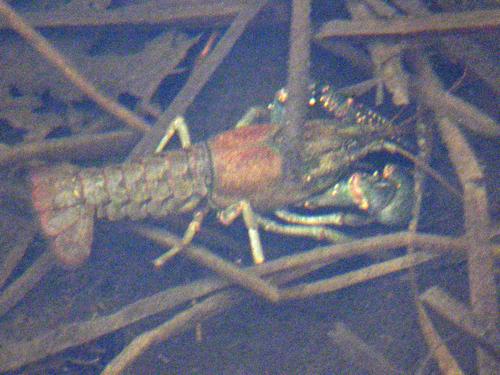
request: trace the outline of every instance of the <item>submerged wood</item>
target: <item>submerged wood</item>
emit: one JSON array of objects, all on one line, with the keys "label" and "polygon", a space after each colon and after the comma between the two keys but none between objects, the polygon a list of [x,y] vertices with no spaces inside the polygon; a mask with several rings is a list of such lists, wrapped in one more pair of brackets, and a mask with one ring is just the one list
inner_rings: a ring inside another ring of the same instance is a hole
[{"label": "submerged wood", "polygon": [[110,97],[103,94],[73,66],[72,66],[60,52],[49,43],[49,41],[28,24],[25,20],[14,11],[14,9],[3,0],[0,0],[0,13],[7,21],[10,26],[25,39],[28,43],[51,63],[55,67],[70,81],[97,104],[133,129],[146,133],[150,131],[150,127],[145,121]]},{"label": "submerged wood", "polygon": [[56,260],[52,253],[47,250],[35,261],[31,267],[26,270],[23,274],[5,288],[0,295],[0,317],[11,309],[20,301],[24,298],[26,294],[32,290],[39,282],[56,264]]},{"label": "submerged wood", "polygon": [[231,25],[212,52],[197,66],[193,70],[184,86],[167,108],[159,117],[151,132],[145,135],[141,141],[135,146],[131,154],[131,157],[147,155],[153,153],[162,138],[163,138],[166,127],[173,121],[176,116],[184,115],[185,112],[219,66],[243,33],[249,24],[261,10],[267,2],[266,0],[261,0],[250,4],[241,11]]},{"label": "submerged wood", "polygon": [[374,375],[388,375],[405,374],[406,372],[399,369],[391,363],[380,353],[374,348],[366,343],[354,333],[342,322],[336,322],[333,330],[328,332],[328,336],[333,340],[335,346],[339,348],[343,356],[355,367],[363,371],[363,373]]},{"label": "submerged wood", "polygon": [[95,157],[119,153],[128,150],[139,137],[138,134],[130,131],[116,131],[112,132],[98,134],[78,135],[45,140],[37,142],[26,143],[10,147],[8,150],[0,151],[0,166],[6,166],[18,163],[25,163],[31,160],[38,159],[66,161],[69,160],[95,158]]},{"label": "submerged wood", "polygon": [[474,340],[492,355],[500,362],[500,338],[495,330],[490,328],[462,303],[451,296],[442,289],[436,286],[430,288],[420,295],[421,301],[452,323]]},{"label": "submerged wood", "polygon": [[294,0],[292,3],[292,16],[290,34],[288,69],[288,79],[287,86],[288,96],[284,124],[285,149],[284,152],[287,163],[284,167],[289,179],[296,180],[299,178],[302,168],[301,145],[303,141],[303,126],[305,121],[308,97],[310,54],[310,44],[311,32],[310,19],[311,5],[309,0]]},{"label": "submerged wood", "polygon": [[416,35],[426,33],[468,31],[482,29],[496,28],[500,27],[500,10],[483,10],[463,12],[450,12],[430,15],[422,17],[399,17],[387,20],[345,21],[336,20],[327,22],[323,25],[315,37],[319,39],[338,37],[350,37],[399,36]]},{"label": "submerged wood", "polygon": [[[225,0],[222,5],[220,1],[191,0],[185,6],[179,1],[170,2],[163,0],[152,0],[111,9],[96,9],[81,7],[63,7],[59,9],[40,12],[26,12],[20,14],[34,27],[52,28],[63,27],[84,27],[130,25],[152,25],[181,26],[194,29],[220,27],[228,26],[241,10],[245,7],[245,3],[237,0]],[[277,21],[284,24],[288,17],[285,3],[275,2],[269,6],[264,23],[273,24]],[[9,27],[4,20],[0,18],[0,30]]]},{"label": "submerged wood", "polygon": [[[155,314],[169,310],[232,285],[220,279],[211,278],[202,280],[183,286],[175,287],[145,298],[126,306],[116,313],[80,322],[71,323],[41,334],[30,340],[15,342],[2,342],[2,351],[0,351],[0,371],[6,371],[17,368],[70,348],[93,340]],[[402,247],[413,241],[422,249],[430,251],[451,251],[463,249],[464,245],[461,239],[439,236],[414,234],[405,232],[355,241],[351,243],[319,248],[295,255],[283,257],[273,261],[267,262],[259,266],[254,266],[244,269],[261,276],[285,272],[294,272],[298,269],[312,270],[330,263],[334,260],[377,251]],[[221,313],[234,304],[230,304],[222,306]]]}]

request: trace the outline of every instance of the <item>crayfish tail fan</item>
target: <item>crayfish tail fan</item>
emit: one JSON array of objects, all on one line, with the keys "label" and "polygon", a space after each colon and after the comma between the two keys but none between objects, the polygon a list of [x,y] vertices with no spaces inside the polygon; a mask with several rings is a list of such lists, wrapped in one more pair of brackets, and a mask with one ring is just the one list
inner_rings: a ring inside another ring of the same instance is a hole
[{"label": "crayfish tail fan", "polygon": [[79,191],[79,183],[77,174],[75,173],[76,167],[65,165],[53,168],[39,168],[30,172],[30,178],[33,207],[37,215],[41,231],[49,242],[51,249],[59,261],[64,267],[73,268],[83,264],[90,254],[92,242],[95,211],[93,206],[86,205]]}]

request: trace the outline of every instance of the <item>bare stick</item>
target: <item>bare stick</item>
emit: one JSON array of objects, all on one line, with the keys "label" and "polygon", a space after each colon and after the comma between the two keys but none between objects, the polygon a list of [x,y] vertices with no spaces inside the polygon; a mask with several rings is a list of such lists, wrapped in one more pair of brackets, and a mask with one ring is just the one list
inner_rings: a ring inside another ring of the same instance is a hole
[{"label": "bare stick", "polygon": [[225,283],[211,279],[205,279],[192,283],[187,286],[174,287],[126,306],[116,313],[83,321],[62,325],[55,329],[41,334],[30,340],[14,342],[2,342],[2,349],[0,353],[0,371],[8,371],[57,353],[69,348],[80,345],[117,330],[157,313],[174,308],[180,305],[187,303],[193,299],[202,297],[226,285]]},{"label": "bare stick", "polygon": [[[235,283],[240,286],[253,292],[259,296],[263,297],[272,302],[276,302],[280,299],[277,287],[262,279],[258,276],[247,271],[241,269],[208,251],[207,249],[198,246],[196,247],[186,247],[181,254],[206,267],[212,270],[221,276]],[[168,232],[140,225],[135,225],[134,231],[145,237],[154,241],[164,246],[169,247],[175,246],[178,242],[176,237],[170,235]]]},{"label": "bare stick", "polygon": [[343,289],[349,286],[371,280],[392,273],[401,271],[429,261],[438,257],[438,255],[434,255],[421,252],[410,255],[407,255],[384,262],[366,267],[324,280],[296,286],[280,290],[280,300],[306,298]]},{"label": "bare stick", "polygon": [[[29,341],[13,342],[2,342],[2,349],[0,353],[0,371],[8,371],[57,353],[71,347],[77,346],[117,330],[154,314],[174,308],[195,298],[201,298],[231,284],[222,280],[204,279],[185,286],[175,287],[138,301],[130,305],[126,306],[116,313],[82,322],[73,323],[65,325],[40,335]],[[408,245],[413,239],[420,248],[427,250],[443,251],[464,249],[464,240],[450,237],[414,234],[403,232],[390,235],[377,237],[353,242],[354,246],[339,245],[315,249],[310,251],[268,262],[258,266],[249,267],[246,270],[261,276],[293,269],[308,269],[313,270],[335,260],[373,251],[403,247]],[[228,309],[231,305],[225,305],[221,311]],[[279,279],[272,281],[279,285]]]},{"label": "bare stick", "polygon": [[[470,298],[473,311],[495,330],[498,312],[495,277],[495,264],[493,250],[488,241],[488,230],[490,223],[486,190],[483,181],[483,173],[470,147],[458,128],[446,118],[439,120],[441,135],[448,148],[450,157],[464,188],[464,205],[466,236],[471,246],[467,253],[470,294]],[[494,373],[496,366],[495,360],[478,348],[479,374],[485,374]]]},{"label": "bare stick", "polygon": [[[161,325],[135,338],[105,369],[103,373],[108,375],[119,374],[129,365],[151,346],[186,330],[194,325],[223,312],[239,304],[244,300],[245,294],[240,291],[225,291],[211,297],[176,315],[175,317]],[[284,274],[273,276],[272,281],[278,284],[286,283],[314,271],[318,267],[303,267],[305,268],[291,270]]]},{"label": "bare stick", "polygon": [[415,35],[425,33],[469,31],[480,29],[496,28],[500,27],[500,10],[483,10],[479,11],[459,12],[453,12],[429,15],[424,17],[399,17],[389,20],[341,21],[331,21],[324,24],[314,38],[319,39],[338,37],[363,37],[386,36],[400,36]]},{"label": "bare stick", "polygon": [[60,53],[39,33],[35,30],[18,15],[16,13],[11,6],[7,4],[4,0],[0,0],[0,13],[14,30],[22,36],[27,42],[53,65],[70,81],[86,95],[94,101],[105,110],[110,113],[130,127],[136,130],[146,133],[150,131],[150,126],[135,114],[112,99],[100,93],[84,76],[79,73],[77,69],[67,62],[64,56]]},{"label": "bare stick", "polygon": [[451,375],[465,375],[455,359],[452,355],[444,342],[439,335],[427,313],[420,303],[416,305],[417,309],[418,317],[421,330],[430,352],[437,362],[442,374]]},{"label": "bare stick", "polygon": [[435,252],[459,251],[467,249],[468,243],[461,238],[453,238],[440,236],[421,234],[413,235],[408,232],[398,232],[392,234],[382,235],[340,244],[330,246],[318,247],[310,251],[283,257],[262,266],[265,266],[279,269],[284,266],[291,267],[300,267],[317,263],[332,262],[338,259],[342,259],[363,254],[406,247],[411,243],[423,250]]},{"label": "bare stick", "polygon": [[4,151],[0,152],[0,166],[6,166],[21,162],[26,162],[35,159],[65,160],[79,158],[88,158],[90,154],[92,157],[101,156],[124,151],[130,147],[138,137],[136,133],[129,131],[116,131],[102,134],[80,135],[74,136],[16,145]]},{"label": "bare stick", "polygon": [[[493,89],[496,93],[500,95],[500,67],[495,57],[484,47],[466,35],[449,35],[439,38],[439,45],[443,51],[452,61],[459,60]],[[426,16],[432,14],[421,0],[393,0],[392,2],[399,8],[411,15],[418,16]],[[440,5],[446,9],[447,6],[444,2]]]},{"label": "bare stick", "polygon": [[308,95],[310,55],[310,37],[311,33],[310,20],[311,5],[309,0],[294,0],[292,3],[292,21],[290,33],[290,45],[288,65],[288,79],[287,88],[289,97],[287,100],[287,107],[285,115],[285,125],[284,129],[285,141],[285,149],[284,151],[286,163],[284,169],[293,180],[299,178],[302,167],[302,159],[300,153],[300,145],[303,140],[303,126],[305,118]]},{"label": "bare stick", "polygon": [[238,294],[229,292],[222,292],[208,298],[201,303],[196,304],[191,308],[184,311],[178,314],[172,319],[167,321],[161,325],[136,337],[125,349],[108,364],[100,375],[117,375],[121,373],[148,348],[155,344],[165,341],[169,337],[187,330],[192,324],[205,320],[225,310],[228,304],[235,305],[242,301],[243,297]]},{"label": "bare stick", "polygon": [[500,362],[500,337],[475,315],[462,303],[456,300],[439,287],[432,287],[420,295],[421,301],[428,305],[435,311],[459,328],[471,338],[479,344]]},{"label": "bare stick", "polygon": [[397,368],[391,363],[380,353],[372,347],[365,343],[344,324],[340,322],[336,322],[334,329],[328,332],[328,336],[332,339],[335,345],[339,347],[343,356],[354,366],[371,375],[387,375],[404,374],[405,372]]},{"label": "bare stick", "polygon": [[[469,244],[467,253],[470,294],[472,309],[482,320],[489,323],[492,327],[496,327],[496,323],[498,310],[496,292],[493,248],[489,244],[489,233],[490,221],[486,191],[484,187],[484,178],[482,170],[464,136],[457,126],[440,109],[432,107],[438,115],[440,133],[448,149],[450,158],[454,166],[463,187],[464,195],[464,206],[466,234],[465,238]],[[440,82],[433,72],[429,62],[422,54],[416,57],[418,71],[422,85],[433,86],[436,90],[440,90]],[[479,374],[494,373],[495,361],[484,352],[478,348]]]},{"label": "bare stick", "polygon": [[156,147],[164,135],[167,125],[171,123],[176,116],[183,115],[187,109],[223,60],[231,50],[233,46],[242,34],[250,22],[260,11],[267,1],[261,0],[249,5],[240,12],[213,51],[193,70],[184,86],[168,107],[157,120],[152,131],[144,136],[131,153],[131,157],[153,153]]},{"label": "bare stick", "polygon": [[[180,26],[197,30],[228,26],[241,10],[245,7],[245,3],[237,0],[225,0],[223,3],[203,0],[191,0],[184,3],[177,0],[171,1],[162,0],[136,3],[111,9],[93,9],[82,6],[76,7],[61,7],[57,9],[22,13],[23,17],[34,27],[52,28],[63,27],[86,27],[126,25],[151,25]],[[287,6],[282,2],[272,2],[264,11],[263,25],[285,24],[289,19]],[[8,24],[0,19],[0,29],[9,28]]]},{"label": "bare stick", "polygon": [[445,116],[459,123],[473,131],[489,137],[496,137],[500,136],[500,127],[488,116],[472,105],[460,98],[446,92],[442,87],[437,78],[433,78],[434,74],[429,66],[428,68],[421,67],[422,71],[420,75],[421,79],[414,82],[414,90],[419,100],[434,111],[441,116]]},{"label": "bare stick", "polygon": [[45,275],[56,265],[56,261],[51,251],[47,250],[34,262],[32,266],[28,269],[2,292],[0,296],[0,316],[2,316],[12,308],[20,301],[24,298],[25,295],[35,287],[42,278]]}]

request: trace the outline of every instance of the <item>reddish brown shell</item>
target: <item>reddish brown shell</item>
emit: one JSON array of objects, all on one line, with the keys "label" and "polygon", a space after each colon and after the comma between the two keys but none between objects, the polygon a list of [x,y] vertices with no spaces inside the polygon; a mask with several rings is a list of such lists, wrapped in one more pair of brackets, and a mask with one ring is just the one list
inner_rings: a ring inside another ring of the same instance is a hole
[{"label": "reddish brown shell", "polygon": [[253,125],[220,134],[209,141],[208,146],[212,156],[213,182],[211,200],[217,207],[223,208],[243,199],[249,201],[255,209],[265,211],[274,209],[290,203],[290,196],[283,184],[283,162],[280,148],[274,143],[273,138],[280,127],[273,125]]}]

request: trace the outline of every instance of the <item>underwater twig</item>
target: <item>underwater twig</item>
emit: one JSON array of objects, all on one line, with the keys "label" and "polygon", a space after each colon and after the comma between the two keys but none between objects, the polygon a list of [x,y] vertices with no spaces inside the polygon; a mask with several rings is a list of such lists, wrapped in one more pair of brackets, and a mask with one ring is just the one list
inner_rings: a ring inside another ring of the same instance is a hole
[{"label": "underwater twig", "polygon": [[183,311],[161,325],[151,330],[147,331],[136,337],[109,363],[101,373],[101,375],[115,375],[122,374],[125,369],[135,360],[150,347],[186,330],[195,323],[205,320],[227,309],[227,305],[235,305],[243,301],[243,295],[234,292],[226,291],[207,298],[202,302],[196,304],[192,307]]},{"label": "underwater twig", "polygon": [[497,334],[488,328],[486,324],[482,321],[462,303],[452,297],[439,287],[431,287],[420,295],[420,300],[430,307],[469,336],[486,350],[500,362],[500,337],[494,335]]},{"label": "underwater twig", "polygon": [[211,278],[193,282],[185,286],[174,287],[139,300],[124,307],[115,313],[104,316],[88,318],[89,320],[64,324],[52,330],[43,333],[30,340],[13,342],[2,342],[2,351],[0,351],[0,371],[6,371],[21,367],[27,364],[57,353],[69,348],[83,344],[120,329],[157,313],[175,308],[196,298],[200,298],[217,290],[227,285],[224,281]]},{"label": "underwater twig", "polygon": [[[277,287],[271,284],[252,273],[239,268],[233,264],[224,260],[203,247],[198,246],[196,247],[187,247],[180,253],[199,264],[215,272],[223,278],[227,279],[240,286],[251,291],[257,295],[263,297],[272,302],[277,302],[279,298]],[[176,237],[172,236],[166,231],[141,225],[135,225],[132,230],[137,233],[163,246],[170,247],[175,246],[178,242]]]},{"label": "underwater twig", "polygon": [[267,2],[264,0],[260,0],[250,4],[241,11],[231,25],[212,52],[198,65],[194,68],[184,86],[167,108],[157,120],[151,132],[144,135],[143,139],[134,147],[130,157],[145,155],[153,153],[163,136],[168,124],[170,124],[176,116],[183,115],[187,109],[218,67],[249,24]]},{"label": "underwater twig", "polygon": [[[235,16],[246,6],[243,2],[226,0],[221,4],[204,0],[191,0],[185,5],[178,1],[174,1],[170,4],[166,0],[156,1],[148,1],[132,3],[112,9],[99,9],[67,7],[51,10],[21,13],[23,17],[34,27],[52,28],[63,27],[83,27],[127,25],[157,25],[190,27],[199,30],[200,28],[211,29],[230,25]],[[262,21],[263,24],[285,24],[288,20],[286,5],[282,2],[274,2],[264,11],[265,17]],[[7,28],[8,24],[0,18],[0,29]]]},{"label": "underwater twig", "polygon": [[[431,355],[437,362],[440,369],[446,369],[449,371],[443,373],[460,374],[461,370],[446,345],[441,339],[434,327],[423,306],[419,298],[419,289],[417,273],[415,268],[411,267],[408,274],[412,296],[417,312],[419,326],[422,334],[430,350]],[[412,210],[412,217],[408,226],[408,232],[417,234],[418,225],[422,204],[425,177],[421,170],[417,169],[414,175],[414,191],[415,199]],[[432,147],[427,127],[422,123],[417,123],[416,127],[419,149],[418,160],[422,161],[422,163],[427,164],[431,157]],[[407,249],[408,254],[412,255],[416,253],[416,248],[412,243]],[[436,350],[433,349],[437,346]]]},{"label": "underwater twig", "polygon": [[[448,149],[449,155],[463,188],[464,193],[463,198],[466,234],[464,238],[468,244],[467,255],[470,295],[470,300],[473,312],[490,325],[496,328],[497,311],[497,304],[493,247],[489,243],[489,236],[490,220],[488,210],[487,194],[484,185],[484,174],[473,152],[464,136],[458,127],[447,117],[448,113],[432,106],[438,118],[440,134]],[[427,58],[422,54],[415,56],[417,70],[421,82],[420,87],[424,84],[432,85],[435,90],[440,90],[440,82],[435,75]],[[478,350],[478,367],[480,373],[494,373],[495,361],[482,350]],[[426,98],[420,98],[427,104]]]},{"label": "underwater twig", "polygon": [[[496,59],[491,55],[490,51],[466,35],[447,35],[438,38],[440,49],[447,55],[451,61],[460,61],[493,89],[498,94],[500,94],[500,67]],[[432,14],[421,0],[391,0],[395,5],[410,15],[419,16],[426,16]],[[442,1],[441,6],[446,10],[449,6]]]},{"label": "underwater twig", "polygon": [[[2,342],[2,349],[0,353],[0,371],[6,371],[17,368],[70,348],[98,338],[157,313],[168,310],[215,292],[232,284],[223,280],[211,278],[194,282],[184,286],[175,287],[145,298],[124,307],[119,311],[110,315],[100,317],[81,322],[67,324],[42,334],[28,341],[10,342]],[[465,245],[463,239],[443,236],[414,234],[406,232],[398,233],[355,241],[351,243],[318,248],[305,252],[280,258],[260,265],[244,269],[261,276],[287,271],[282,277],[286,278],[291,271],[294,275],[303,275],[302,270],[310,271],[323,266],[336,260],[365,253],[398,248],[408,246],[413,237],[415,242],[421,249],[431,251],[455,251],[464,249]],[[272,283],[279,284],[279,279],[272,278]],[[220,311],[224,311],[233,305],[226,305]]]},{"label": "underwater twig", "polygon": [[[119,374],[138,357],[151,346],[162,341],[164,341],[176,334],[180,333],[201,322],[225,311],[243,302],[246,295],[243,291],[230,290],[228,291],[220,292],[200,302],[178,314],[170,320],[148,332],[142,334],[135,339],[116,357],[112,361],[105,369],[103,373],[107,375]],[[283,284],[302,277],[318,269],[323,265],[312,267],[308,266],[297,269],[288,270],[286,273],[274,275],[269,279],[274,283],[279,284]],[[262,268],[261,264],[258,269]]]},{"label": "underwater twig", "polygon": [[373,375],[385,375],[389,374],[393,375],[400,374],[404,374],[407,372],[398,369],[391,363],[380,353],[374,348],[364,342],[356,335],[342,322],[336,322],[334,328],[334,329],[328,332],[328,336],[333,340],[335,346],[338,346],[342,354],[352,365],[352,366],[361,370],[365,373]]},{"label": "underwater twig", "polygon": [[[0,246],[2,254],[0,256],[0,291],[5,283],[24,256],[29,245],[35,236],[36,230],[32,222],[8,212],[2,212],[1,222],[0,223],[0,233],[2,233],[3,238],[0,239]],[[0,202],[2,199],[0,195]]]},{"label": "underwater twig", "polygon": [[328,293],[342,289],[383,276],[410,268],[437,258],[439,255],[421,252],[400,257],[363,268],[330,278],[305,284],[301,284],[285,289],[280,290],[280,300],[284,300],[308,298],[320,294]]},{"label": "underwater twig", "polygon": [[343,259],[369,253],[406,247],[413,243],[422,250],[434,252],[453,252],[466,250],[468,245],[466,241],[462,238],[457,238],[424,234],[418,234],[414,235],[408,232],[397,232],[392,234],[382,235],[356,240],[351,242],[321,247],[317,247],[309,251],[282,257],[274,261],[265,264],[265,266],[274,268],[289,267],[299,267],[321,263],[330,263],[339,259]]},{"label": "underwater twig", "polygon": [[[446,345],[446,342],[439,335],[430,318],[421,303],[416,304],[420,328],[428,348],[429,357],[433,357],[436,361],[442,374],[449,375],[465,375],[458,363],[453,356]],[[425,360],[422,365],[425,366],[428,360]]]},{"label": "underwater twig", "polygon": [[0,166],[5,166],[37,159],[65,160],[72,159],[93,157],[122,152],[130,148],[138,138],[138,134],[130,131],[116,131],[100,134],[79,135],[16,145],[11,147],[7,150],[0,152]]},{"label": "underwater twig", "polygon": [[349,96],[355,96],[355,97],[363,95],[378,85],[379,79],[375,78],[371,78],[355,84],[349,86],[345,86],[341,88],[337,91],[341,94]]},{"label": "underwater twig", "polygon": [[150,126],[135,114],[111,98],[100,93],[95,86],[91,83],[72,66],[61,53],[56,50],[42,35],[35,30],[18,15],[11,6],[7,4],[4,0],[0,0],[0,13],[7,21],[12,28],[24,38],[27,42],[53,65],[71,82],[85,94],[105,110],[110,113],[133,129],[146,133],[150,131]]},{"label": "underwater twig", "polygon": [[318,39],[345,37],[369,37],[392,36],[411,36],[426,33],[448,32],[471,31],[481,29],[496,28],[500,27],[500,10],[492,9],[494,10],[481,10],[462,12],[451,12],[429,15],[422,17],[399,17],[387,20],[345,21],[337,20],[324,23],[314,38]]},{"label": "underwater twig", "polygon": [[35,287],[42,278],[44,276],[56,265],[56,260],[51,251],[47,250],[20,276],[6,288],[2,292],[0,295],[0,316],[2,316],[16,305],[20,301],[23,299],[25,295]]},{"label": "underwater twig", "polygon": [[321,39],[313,38],[313,41],[330,52],[335,55],[340,56],[349,61],[353,66],[362,71],[365,75],[369,76],[373,74],[373,64],[371,60],[369,55],[363,49],[355,47],[348,43],[344,41],[340,41],[335,39]]},{"label": "underwater twig", "polygon": [[[464,211],[466,232],[465,237],[468,241],[470,246],[467,252],[467,258],[470,294],[470,300],[472,311],[491,326],[495,331],[498,311],[495,276],[495,261],[492,247],[489,242],[489,232],[490,222],[486,189],[484,185],[484,176],[481,168],[467,142],[458,127],[445,117],[439,120],[441,136],[447,146],[449,154],[464,190]],[[482,350],[478,348],[478,368],[480,374],[494,373],[496,366],[495,360]]]},{"label": "underwater twig", "polygon": [[424,104],[440,116],[449,118],[473,131],[488,137],[500,137],[500,127],[490,117],[483,113],[476,107],[462,99],[447,92],[443,89],[439,79],[435,76],[430,67],[424,69],[422,63],[419,63],[421,72],[418,80],[414,80],[414,91],[420,102]]},{"label": "underwater twig", "polygon": [[294,0],[292,3],[292,16],[290,33],[287,92],[288,92],[287,105],[285,116],[285,125],[283,133],[285,138],[285,149],[284,151],[286,163],[284,170],[289,173],[292,180],[298,179],[302,169],[301,144],[303,141],[303,126],[306,116],[306,110],[308,95],[310,60],[310,48],[311,30],[310,19],[311,5],[309,0]]}]

